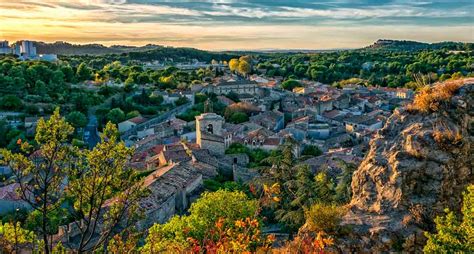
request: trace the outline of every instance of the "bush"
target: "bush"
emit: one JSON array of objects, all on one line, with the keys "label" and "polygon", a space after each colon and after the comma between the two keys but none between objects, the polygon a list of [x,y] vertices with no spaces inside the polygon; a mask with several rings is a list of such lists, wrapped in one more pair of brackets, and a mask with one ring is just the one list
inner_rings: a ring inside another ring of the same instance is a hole
[{"label": "bush", "polygon": [[281,85],[283,89],[285,89],[291,91],[296,87],[300,87],[302,85],[296,80],[291,79],[284,81]]},{"label": "bush", "polygon": [[426,232],[425,234],[428,239],[426,246],[424,248],[424,253],[474,253],[474,185],[470,185],[464,194],[462,212],[464,218],[461,223],[453,212],[446,208],[446,216],[438,217],[435,220],[437,233],[433,234]]},{"label": "bush", "polygon": [[144,249],[147,251],[158,251],[169,249],[169,246],[175,246],[178,248],[186,248],[188,244],[186,240],[190,237],[200,242],[204,240],[209,230],[217,221],[222,219],[221,223],[226,228],[231,228],[235,227],[235,221],[254,216],[257,211],[257,201],[249,199],[246,194],[240,191],[232,191],[219,190],[215,192],[206,192],[195,202],[191,206],[188,216],[175,216],[170,221],[165,224],[156,224],[150,228]]},{"label": "bush", "polygon": [[235,124],[239,124],[245,122],[249,120],[249,116],[248,118],[247,114],[240,112],[235,112],[229,117],[228,121]]},{"label": "bush", "polygon": [[463,81],[451,81],[439,84],[432,87],[427,86],[421,89],[415,96],[413,103],[408,106],[408,110],[412,111],[426,113],[437,112],[443,103],[447,103],[459,88],[463,86]]},{"label": "bush", "polygon": [[317,146],[311,145],[309,145],[305,147],[302,153],[302,155],[317,156],[321,155],[322,153],[322,152]]},{"label": "bush", "polygon": [[330,234],[336,233],[339,230],[342,217],[345,214],[346,210],[339,206],[333,205],[327,205],[319,203],[315,204],[305,211],[306,225],[308,230],[314,232],[324,232]]}]

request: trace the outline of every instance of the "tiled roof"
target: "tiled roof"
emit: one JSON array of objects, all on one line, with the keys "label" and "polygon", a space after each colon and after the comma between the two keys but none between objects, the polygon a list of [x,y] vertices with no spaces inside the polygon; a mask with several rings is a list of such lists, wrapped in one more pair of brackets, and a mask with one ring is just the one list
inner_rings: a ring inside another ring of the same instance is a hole
[{"label": "tiled roof", "polygon": [[140,124],[146,122],[147,120],[147,119],[141,116],[137,116],[137,117],[132,118],[125,121],[129,121],[132,122],[136,124]]}]

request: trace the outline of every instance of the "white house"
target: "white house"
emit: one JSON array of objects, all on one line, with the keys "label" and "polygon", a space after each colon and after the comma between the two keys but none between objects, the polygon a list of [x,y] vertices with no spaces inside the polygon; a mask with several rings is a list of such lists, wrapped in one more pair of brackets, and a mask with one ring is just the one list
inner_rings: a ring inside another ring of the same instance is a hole
[{"label": "white house", "polygon": [[124,121],[118,124],[118,128],[121,133],[125,132],[133,128],[138,125],[147,121],[147,119],[143,117],[139,116],[132,118]]}]

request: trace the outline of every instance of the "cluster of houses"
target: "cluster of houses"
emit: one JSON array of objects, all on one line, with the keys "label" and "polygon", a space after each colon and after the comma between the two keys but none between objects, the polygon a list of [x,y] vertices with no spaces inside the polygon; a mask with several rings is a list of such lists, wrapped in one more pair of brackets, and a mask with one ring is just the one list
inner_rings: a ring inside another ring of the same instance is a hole
[{"label": "cluster of houses", "polygon": [[[410,101],[414,93],[408,89],[380,88],[349,85],[341,89],[316,82],[302,81],[302,85],[289,92],[278,87],[282,79],[275,78],[269,80],[263,77],[253,76],[248,79],[239,79],[232,77],[218,79],[191,93],[216,93],[219,101],[228,106],[243,104],[253,112],[247,121],[239,124],[227,123],[224,117],[212,112],[207,112],[197,116],[194,121],[187,122],[172,115],[164,121],[152,122],[142,117],[135,117],[119,124],[119,129],[124,133],[135,129],[134,135],[126,135],[125,143],[134,147],[136,152],[131,162],[132,167],[153,172],[146,180],[152,195],[143,201],[142,206],[147,209],[147,220],[142,222],[141,226],[148,226],[154,222],[164,222],[173,215],[183,212],[203,188],[203,181],[221,174],[230,176],[237,181],[249,181],[259,174],[253,169],[248,167],[249,159],[246,154],[225,154],[226,149],[233,143],[239,143],[249,148],[270,151],[277,149],[290,137],[295,143],[293,151],[296,157],[304,156],[303,152],[307,146],[316,146],[324,152],[321,156],[307,158],[303,160],[315,173],[323,167],[335,177],[341,172],[341,161],[357,165],[365,154],[368,142],[377,130],[381,129],[394,108],[402,106]],[[234,102],[236,94],[240,102]],[[233,96],[227,97],[232,92]]]},{"label": "cluster of houses", "polygon": [[[219,101],[229,107],[240,104],[253,110],[247,121],[237,124],[226,122],[224,117],[212,112],[206,112],[196,116],[195,121],[187,122],[176,117],[178,111],[165,117],[152,119],[140,116],[129,119],[118,124],[118,128],[127,145],[135,148],[135,153],[129,165],[139,170],[152,172],[145,178],[145,185],[150,191],[150,195],[140,202],[140,206],[145,209],[146,217],[140,223],[141,227],[146,228],[157,222],[163,223],[176,214],[183,213],[203,189],[205,179],[211,179],[220,174],[227,175],[237,181],[250,181],[258,174],[256,170],[248,167],[249,157],[245,154],[225,154],[226,149],[234,143],[239,143],[249,148],[270,151],[277,149],[290,137],[295,143],[293,152],[296,157],[304,156],[305,147],[316,146],[324,153],[320,156],[305,158],[304,162],[315,172],[324,167],[335,175],[341,171],[339,161],[357,164],[362,160],[369,140],[382,127],[394,108],[402,106],[410,101],[414,94],[410,89],[369,87],[349,85],[341,89],[311,81],[301,81],[301,86],[289,91],[279,88],[283,78],[268,78],[256,75],[243,79],[229,75],[218,79],[193,91],[186,92],[180,95],[194,97],[194,93],[216,93]],[[0,204],[5,212],[23,206],[18,197],[12,194],[13,185],[2,186],[0,182]],[[33,127],[38,119],[28,119],[28,128]],[[234,102],[236,94],[240,102]],[[189,99],[191,106],[195,100]],[[9,171],[5,168],[0,173]]]}]

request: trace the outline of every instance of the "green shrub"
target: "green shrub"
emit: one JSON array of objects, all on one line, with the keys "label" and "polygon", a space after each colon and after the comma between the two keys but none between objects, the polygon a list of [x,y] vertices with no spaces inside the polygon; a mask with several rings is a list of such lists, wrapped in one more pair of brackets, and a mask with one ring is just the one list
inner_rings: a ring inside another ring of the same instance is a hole
[{"label": "green shrub", "polygon": [[428,239],[427,243],[423,250],[426,253],[474,253],[474,185],[470,185],[464,194],[462,210],[461,211],[463,215],[462,221],[459,220],[454,213],[448,209],[445,210],[446,214],[445,216],[440,216],[435,219],[437,233],[432,234],[428,232],[424,233]]},{"label": "green shrub", "polygon": [[329,205],[318,203],[310,207],[310,209],[306,210],[305,214],[307,229],[313,232],[319,232],[321,231],[330,234],[336,233],[339,229],[342,218],[346,211],[345,209],[339,206],[333,205]]}]

